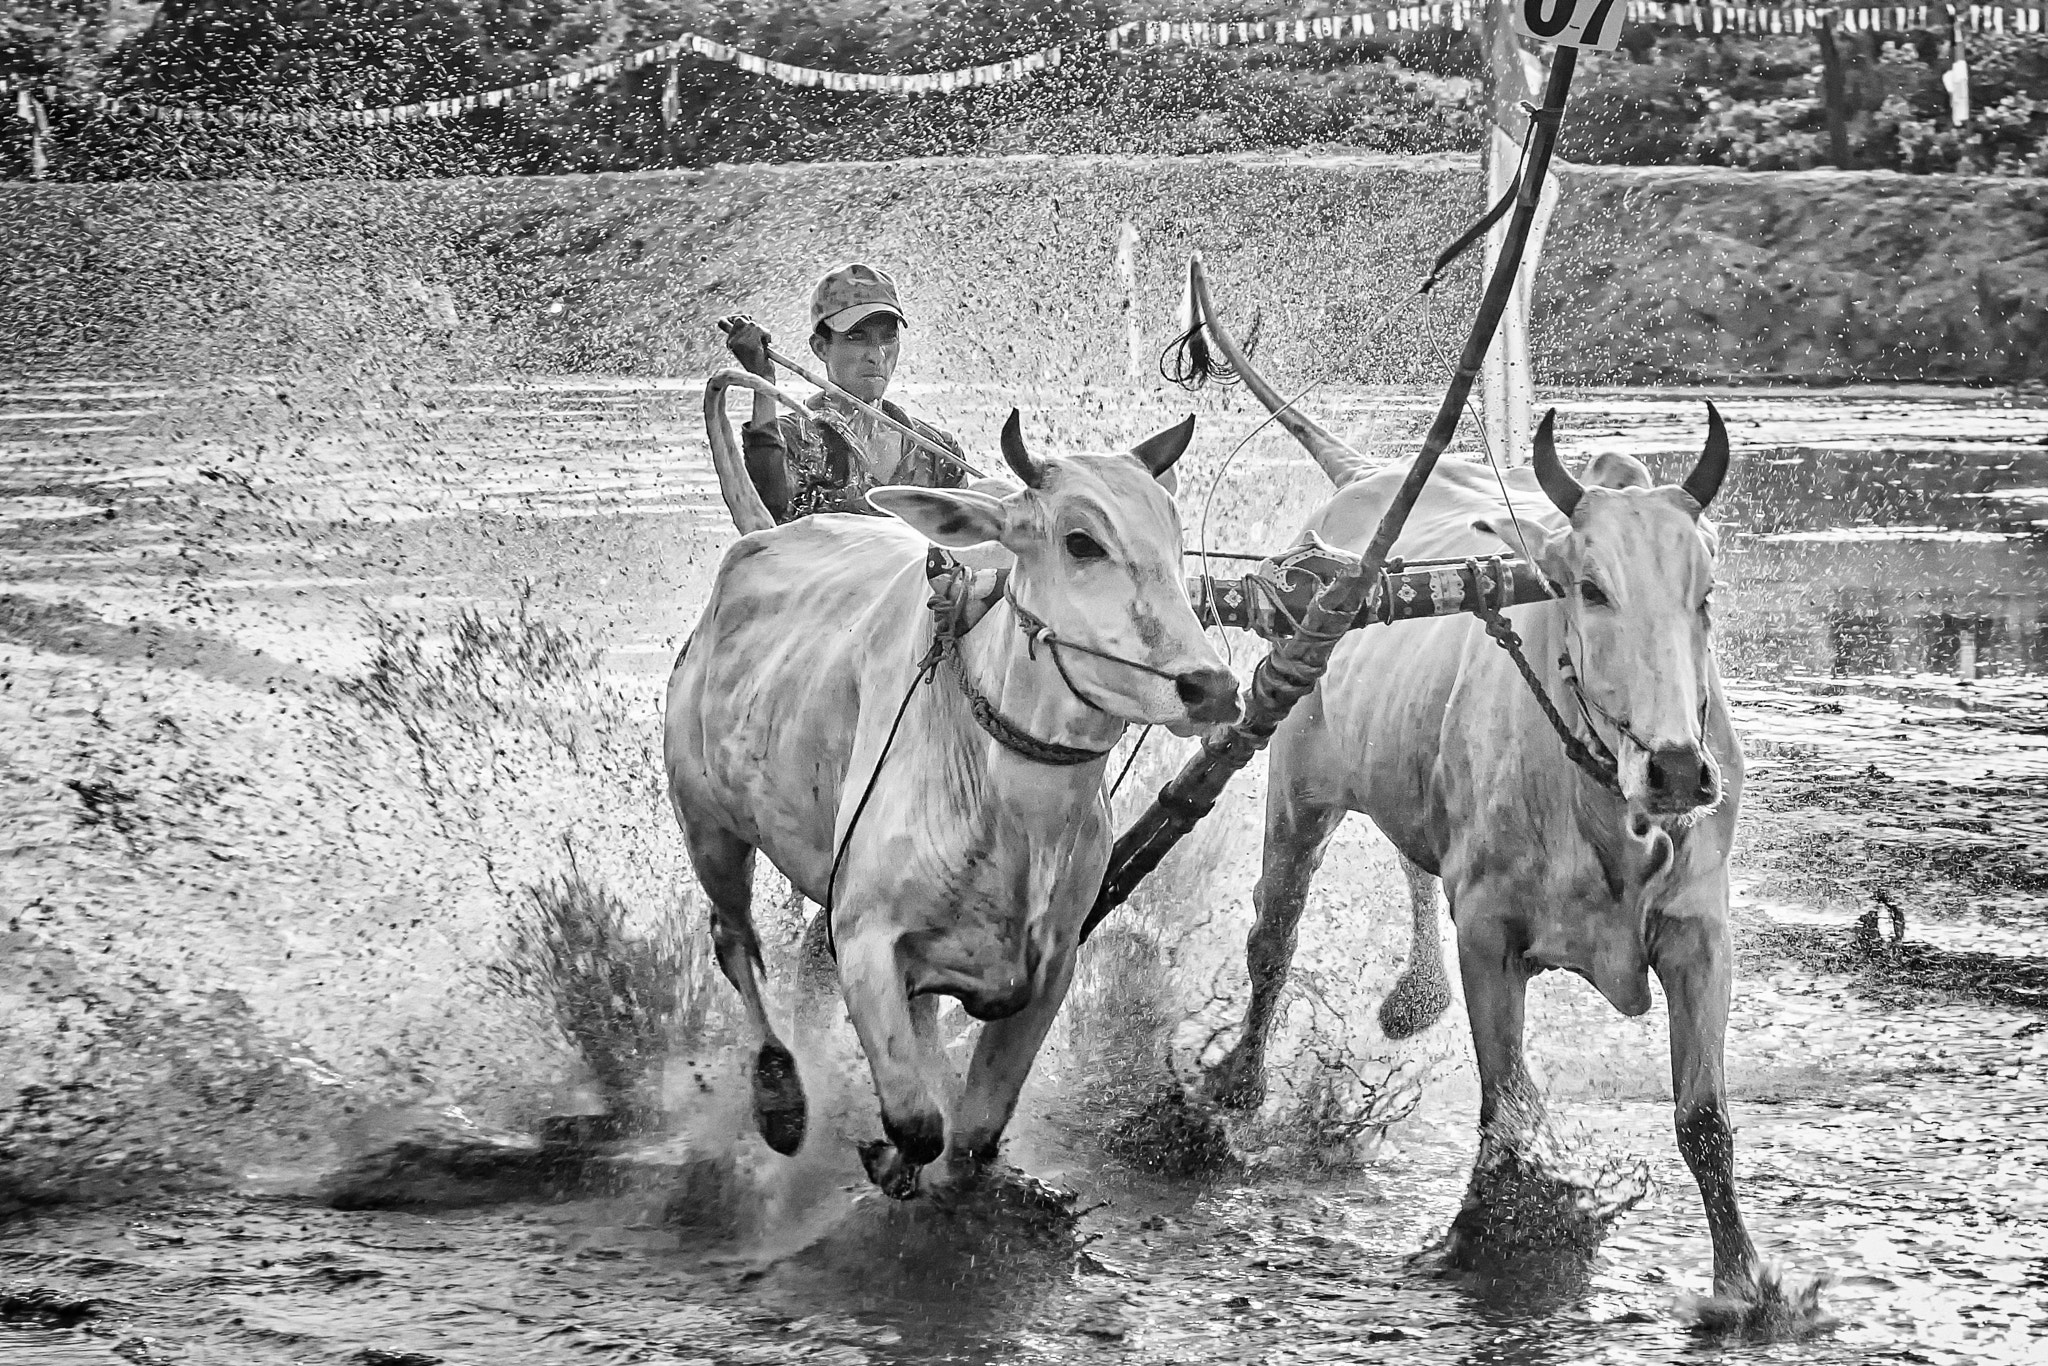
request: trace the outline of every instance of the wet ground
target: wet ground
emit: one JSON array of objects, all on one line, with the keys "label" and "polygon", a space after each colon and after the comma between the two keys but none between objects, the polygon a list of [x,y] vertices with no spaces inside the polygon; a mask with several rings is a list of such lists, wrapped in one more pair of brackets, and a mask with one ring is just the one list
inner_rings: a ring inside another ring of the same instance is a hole
[{"label": "wet ground", "polygon": [[[1401,885],[1383,845],[1353,822],[1313,899],[1267,1110],[1230,1128],[1234,1166],[1202,1182],[1172,1178],[1106,1133],[1199,1061],[1239,1008],[1258,778],[1248,779],[1095,947],[1013,1133],[1011,1160],[1078,1193],[1072,1229],[1004,1211],[893,1206],[865,1189],[849,1147],[874,1121],[844,1038],[803,1056],[826,1116],[798,1161],[775,1160],[746,1130],[730,1087],[728,991],[705,966],[697,909],[654,777],[654,694],[730,532],[705,465],[693,386],[605,382],[332,390],[74,381],[16,384],[0,394],[0,696],[8,1032],[0,1040],[0,1355],[57,1362],[1026,1361],[2041,1361],[2048,1336],[2048,412],[2041,399],[1991,391],[1717,392],[1740,462],[1724,501],[1722,652],[1754,777],[1737,866],[1741,976],[1730,1042],[1740,1179],[1758,1242],[1794,1276],[1829,1275],[1834,1330],[1801,1342],[1745,1343],[1701,1333],[1689,1306],[1710,1265],[1695,1192],[1671,1145],[1662,1012],[1623,1021],[1581,983],[1546,976],[1532,995],[1531,1056],[1567,1136],[1587,1161],[1646,1162],[1653,1186],[1587,1268],[1444,1280],[1420,1257],[1455,1212],[1474,1147],[1469,1053],[1457,1012],[1411,1045],[1390,1046],[1369,1023],[1400,947]],[[1238,399],[1032,394],[1026,432],[1043,446],[1124,441],[1196,405],[1206,418],[1183,488],[1191,536],[1228,551],[1278,545],[1318,494],[1313,469],[1255,424]],[[1559,405],[1567,455],[1626,448],[1675,475],[1703,433],[1697,393],[1574,393]],[[597,1110],[608,1088],[660,1106],[674,1133],[565,1162],[532,1141],[548,1116]],[[1321,396],[1332,426],[1385,450],[1408,447],[1434,403],[1427,395],[1356,391]],[[1009,396],[911,392],[988,452]],[[1179,759],[1173,741],[1151,740],[1117,805],[1129,812]],[[787,957],[798,916],[764,875],[770,956]]]}]

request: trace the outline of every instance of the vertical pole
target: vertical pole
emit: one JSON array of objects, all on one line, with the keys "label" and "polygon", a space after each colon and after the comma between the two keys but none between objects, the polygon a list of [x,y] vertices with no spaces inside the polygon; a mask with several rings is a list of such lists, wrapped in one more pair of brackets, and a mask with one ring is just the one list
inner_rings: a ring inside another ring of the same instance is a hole
[{"label": "vertical pole", "polygon": [[[1522,463],[1530,457],[1535,420],[1532,350],[1529,337],[1534,281],[1548,219],[1561,191],[1554,177],[1546,176],[1544,193],[1526,243],[1521,273],[1504,313],[1501,332],[1482,369],[1480,411],[1486,448],[1506,464]],[[1519,166],[1527,129],[1526,109],[1544,82],[1541,63],[1516,37],[1506,7],[1519,0],[1487,0],[1480,16],[1486,90],[1487,126],[1483,160],[1487,176],[1486,201],[1493,202],[1507,191]],[[1505,221],[1490,228],[1485,241],[1484,276],[1489,277],[1508,233]]]},{"label": "vertical pole", "polygon": [[1818,35],[1823,67],[1823,100],[1829,138],[1831,160],[1836,168],[1850,169],[1846,122],[1846,93],[1843,67],[1835,36],[1836,15],[1823,15]]},{"label": "vertical pole", "polygon": [[1140,234],[1133,223],[1125,221],[1119,227],[1116,263],[1123,287],[1123,308],[1125,320],[1127,358],[1126,375],[1135,381],[1144,373],[1144,345],[1138,322],[1136,270],[1135,254]]},{"label": "vertical pole", "polygon": [[1958,131],[1965,129],[1970,121],[1969,77],[1963,33],[1964,28],[1962,15],[1956,6],[1948,5],[1950,35],[1950,66],[1941,80],[1950,97],[1951,126]]}]

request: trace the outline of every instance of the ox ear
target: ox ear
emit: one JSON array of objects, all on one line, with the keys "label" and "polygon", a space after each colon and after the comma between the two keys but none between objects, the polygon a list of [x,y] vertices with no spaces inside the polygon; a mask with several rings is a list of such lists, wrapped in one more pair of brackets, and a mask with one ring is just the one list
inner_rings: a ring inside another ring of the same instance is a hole
[{"label": "ox ear", "polygon": [[1168,476],[1174,465],[1190,445],[1196,421],[1195,415],[1191,414],[1182,422],[1148,437],[1133,448],[1131,453],[1158,479],[1167,484],[1170,491],[1174,485]]},{"label": "ox ear", "polygon": [[1000,539],[1007,525],[1007,514],[1002,501],[986,493],[964,489],[945,489],[914,486],[888,486],[871,490],[866,497],[871,505],[902,520],[936,544],[951,549],[961,549]]}]

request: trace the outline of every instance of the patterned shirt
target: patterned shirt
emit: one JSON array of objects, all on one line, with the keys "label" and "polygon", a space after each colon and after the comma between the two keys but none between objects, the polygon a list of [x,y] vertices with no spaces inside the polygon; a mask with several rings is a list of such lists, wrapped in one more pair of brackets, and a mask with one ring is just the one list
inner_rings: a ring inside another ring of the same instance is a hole
[{"label": "patterned shirt", "polygon": [[[963,469],[910,442],[892,428],[826,393],[812,397],[807,414],[782,413],[772,428],[744,427],[742,434],[747,468],[777,524],[817,512],[840,512],[880,515],[864,497],[873,488],[889,485],[960,487],[966,482]],[[908,416],[900,407],[885,400],[875,406],[946,450],[964,455],[957,441],[947,432]]]}]

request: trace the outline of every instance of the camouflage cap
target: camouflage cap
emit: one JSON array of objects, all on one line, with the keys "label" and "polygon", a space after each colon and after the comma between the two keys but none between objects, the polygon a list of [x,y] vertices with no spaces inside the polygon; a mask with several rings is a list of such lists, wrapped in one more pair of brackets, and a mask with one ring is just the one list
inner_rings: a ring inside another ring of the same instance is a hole
[{"label": "camouflage cap", "polygon": [[814,329],[822,323],[836,333],[849,330],[876,313],[888,313],[901,322],[905,321],[894,282],[889,275],[871,266],[856,263],[841,267],[827,274],[814,289],[811,304],[811,324]]}]

